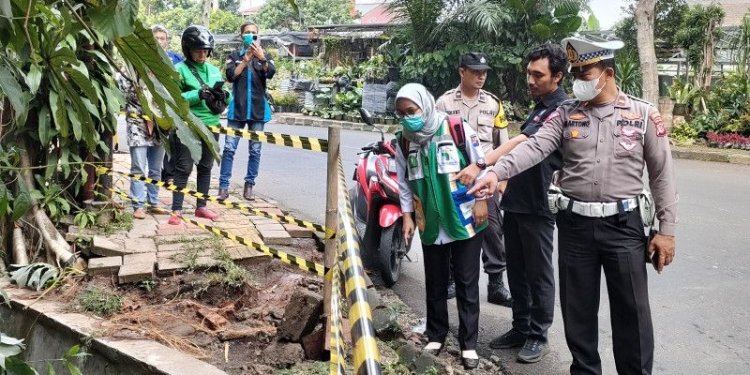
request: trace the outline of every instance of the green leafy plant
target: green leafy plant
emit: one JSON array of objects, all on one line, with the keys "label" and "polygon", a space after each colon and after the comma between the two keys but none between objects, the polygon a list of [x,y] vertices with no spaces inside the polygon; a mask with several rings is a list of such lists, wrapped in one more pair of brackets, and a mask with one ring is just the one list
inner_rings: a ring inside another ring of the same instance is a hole
[{"label": "green leafy plant", "polygon": [[699,136],[699,132],[694,128],[687,122],[683,120],[674,124],[670,131],[670,138],[674,140],[677,144],[682,146],[686,146],[694,144],[696,140]]},{"label": "green leafy plant", "polygon": [[25,287],[34,289],[38,291],[44,289],[56,280],[60,274],[58,269],[54,266],[44,263],[35,263],[19,267],[10,271],[10,276],[11,280],[21,287]]},{"label": "green leafy plant", "polygon": [[88,287],[79,294],[77,298],[77,302],[84,310],[92,312],[100,316],[106,317],[118,312],[122,307],[122,298],[118,295],[105,289],[94,287]]},{"label": "green leafy plant", "polygon": [[637,58],[635,58],[636,54],[631,49],[626,52],[616,56],[616,68],[617,72],[616,76],[620,89],[627,94],[637,97],[641,97],[642,93],[642,76],[639,63]]},{"label": "green leafy plant", "polygon": [[138,288],[139,288],[147,292],[150,292],[155,289],[155,288],[157,284],[155,281],[148,279],[147,280],[143,280],[138,283]]},{"label": "green leafy plant", "polygon": [[73,220],[74,224],[80,228],[89,228],[94,226],[96,222],[96,215],[92,212],[86,210],[82,210],[75,215]]}]

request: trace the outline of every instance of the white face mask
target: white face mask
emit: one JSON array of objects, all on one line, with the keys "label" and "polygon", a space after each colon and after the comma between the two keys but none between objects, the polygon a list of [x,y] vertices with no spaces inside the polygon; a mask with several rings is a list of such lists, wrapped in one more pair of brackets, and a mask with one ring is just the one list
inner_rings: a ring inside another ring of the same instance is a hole
[{"label": "white face mask", "polygon": [[593,99],[602,91],[603,87],[596,89],[604,72],[597,78],[589,81],[579,79],[575,79],[573,83],[573,92],[575,96],[578,100],[585,101],[589,101]]}]

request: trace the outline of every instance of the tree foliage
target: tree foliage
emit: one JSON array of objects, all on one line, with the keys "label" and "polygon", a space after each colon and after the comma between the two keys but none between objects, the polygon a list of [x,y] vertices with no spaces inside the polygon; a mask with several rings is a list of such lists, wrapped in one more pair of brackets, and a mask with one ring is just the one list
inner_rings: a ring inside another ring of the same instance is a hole
[{"label": "tree foliage", "polygon": [[[138,74],[128,77],[139,89],[141,102],[146,113],[152,117],[164,134],[173,128],[194,157],[201,155],[199,137],[216,147],[213,138],[199,120],[190,114],[187,103],[182,99],[178,83],[178,77],[166,55],[156,43],[150,30],[137,19],[139,0],[103,0],[95,2],[73,2],[69,0],[11,0],[0,7],[0,116],[3,120],[0,136],[0,178],[4,181],[0,190],[0,216],[11,215],[15,221],[40,201],[45,192],[70,197],[71,204],[87,176],[81,163],[102,161],[109,152],[108,142],[116,127],[122,98],[113,76],[114,72],[132,71]],[[63,188],[50,189],[53,184]]]},{"label": "tree foliage", "polygon": [[262,7],[256,17],[255,20],[262,29],[285,30],[302,30],[304,27],[314,25],[343,24],[353,22],[352,11],[352,2],[345,0],[299,0],[295,1],[283,0],[269,0]]},{"label": "tree foliage", "polygon": [[694,72],[697,86],[702,86],[706,87],[706,79],[710,80],[715,45],[722,36],[722,30],[720,27],[725,14],[721,6],[714,4],[706,6],[698,5],[692,6],[685,15],[680,28],[675,35],[675,41],[684,49],[688,65]]},{"label": "tree foliage", "polygon": [[[655,44],[657,48],[657,55],[662,55],[681,46],[676,40],[676,31],[680,29],[684,18],[689,8],[685,0],[660,0],[656,2],[655,9],[654,32]],[[630,4],[625,9],[627,16],[615,25],[614,30],[619,39],[625,43],[625,48],[634,50],[637,44],[636,37],[637,32],[635,22],[635,4]]]},{"label": "tree foliage", "polygon": [[[144,5],[142,5],[141,13],[141,17],[146,25],[160,24],[165,26],[171,33],[174,38],[178,37],[184,29],[193,24],[199,24],[202,22],[201,17],[201,7],[199,2],[190,2],[188,7],[158,7],[159,10],[148,13]],[[235,11],[228,9],[219,9],[211,12],[209,25],[209,29],[214,33],[238,33],[240,25],[244,22],[244,18]]]},{"label": "tree foliage", "polygon": [[492,69],[485,88],[506,100],[521,102],[529,98],[522,62],[529,51],[541,43],[549,41],[558,42],[563,38],[580,29],[585,22],[579,14],[588,1],[560,0],[515,0],[511,1],[491,0],[395,0],[392,7],[401,18],[411,22],[401,29],[397,39],[409,53],[402,71],[404,78],[425,84],[435,95],[457,85],[459,80],[457,73],[458,58],[463,52],[478,51],[488,54]]}]

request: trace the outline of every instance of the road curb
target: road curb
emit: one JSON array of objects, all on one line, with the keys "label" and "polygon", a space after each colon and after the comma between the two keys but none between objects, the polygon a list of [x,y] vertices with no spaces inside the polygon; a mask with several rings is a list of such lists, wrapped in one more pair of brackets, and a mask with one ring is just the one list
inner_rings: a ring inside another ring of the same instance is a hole
[{"label": "road curb", "polygon": [[[0,280],[0,287],[9,293],[11,308],[4,306],[0,307],[0,312],[4,311],[3,315],[10,314],[10,320],[20,324],[13,326],[24,332],[5,332],[13,336],[26,339],[30,346],[27,350],[25,360],[47,360],[51,358],[61,358],[69,344],[89,343],[88,352],[92,354],[80,367],[83,373],[103,373],[98,371],[105,369],[111,374],[178,375],[197,373],[208,375],[227,374],[214,366],[152,340],[144,339],[120,339],[96,337],[101,320],[83,314],[66,312],[65,306],[59,303],[43,300],[35,302],[33,292],[11,285],[7,280]],[[61,344],[62,353],[58,353],[53,344]],[[43,337],[42,341],[36,341]]]},{"label": "road curb", "polygon": [[748,155],[723,153],[719,151],[697,150],[681,147],[672,147],[672,154],[673,158],[678,159],[698,160],[700,161],[717,162],[746,165],[750,165],[750,152]]},{"label": "road curb", "polygon": [[[337,125],[346,130],[367,131],[378,132],[378,130],[363,123],[328,119],[324,119],[314,116],[308,116],[296,113],[278,113],[274,115],[274,121],[282,124],[300,126],[304,126],[328,128],[333,125]],[[377,124],[377,127],[387,133],[393,133],[398,130],[400,126],[396,124]]]}]

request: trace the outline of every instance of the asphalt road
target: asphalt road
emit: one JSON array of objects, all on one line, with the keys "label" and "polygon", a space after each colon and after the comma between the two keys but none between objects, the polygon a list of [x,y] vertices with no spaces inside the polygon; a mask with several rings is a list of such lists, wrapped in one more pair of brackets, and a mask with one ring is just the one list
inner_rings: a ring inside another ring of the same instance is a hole
[{"label": "asphalt road", "polygon": [[[699,374],[750,375],[750,231],[750,166],[680,160],[676,160],[676,172],[680,197],[680,224],[678,228],[677,253],[676,262],[659,275],[651,269],[649,278],[656,343],[654,374]],[[258,194],[272,198],[301,217],[322,222],[324,217],[325,197],[325,154],[271,145],[264,145],[260,174],[256,188]],[[514,350],[491,351],[487,345],[490,340],[510,328],[511,310],[482,302],[480,324],[480,355],[497,355],[502,359],[507,374],[566,374],[571,359],[564,341],[562,321],[557,300],[554,324],[549,333],[552,352],[539,363],[531,365],[516,364]],[[424,310],[423,266],[419,243],[415,242],[410,255],[414,262],[404,264],[401,279],[394,289],[410,307],[421,314]],[[615,374],[612,351],[608,301],[603,283],[599,318],[600,350],[605,374]],[[359,147],[379,138],[379,134],[344,130],[342,134],[342,156],[348,181],[351,176]],[[326,129],[271,124],[266,127],[268,131],[326,138]],[[239,187],[243,181],[248,144],[242,142],[235,159],[233,181]],[[486,300],[486,278],[484,274],[480,283],[482,300]],[[452,324],[456,326],[455,303],[451,302]]]}]

